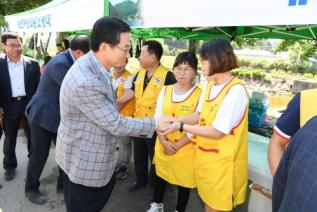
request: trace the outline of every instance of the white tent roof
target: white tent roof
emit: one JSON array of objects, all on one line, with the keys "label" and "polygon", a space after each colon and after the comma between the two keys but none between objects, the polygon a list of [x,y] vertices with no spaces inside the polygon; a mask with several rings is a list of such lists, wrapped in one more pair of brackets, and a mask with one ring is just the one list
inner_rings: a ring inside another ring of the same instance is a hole
[{"label": "white tent roof", "polygon": [[93,25],[96,20],[103,16],[104,12],[104,0],[55,0],[47,4],[32,10],[21,13],[16,14],[7,16],[5,18],[9,25],[9,30],[13,31],[26,32],[50,32],[54,31],[59,32],[67,31],[84,30],[91,29]]},{"label": "white tent roof", "polygon": [[[143,22],[142,26],[135,26],[133,27],[156,28],[166,28],[170,27],[195,28],[199,30],[212,27],[241,26],[274,26],[278,25],[291,26],[293,25],[304,26],[312,32],[314,38],[316,38],[315,32],[311,31],[317,27],[317,1],[315,0],[143,0],[141,10]],[[6,20],[9,24],[9,30],[13,31],[28,32],[38,32],[57,31],[55,32],[82,30],[87,30],[91,29],[95,21],[104,15],[105,4],[108,0],[55,0],[47,4],[32,10],[17,14],[6,16]],[[114,4],[125,0],[110,0]]]},{"label": "white tent roof", "polygon": [[142,13],[145,27],[200,27],[245,26],[283,25],[300,25],[317,24],[317,0],[153,0],[144,0],[143,2]]}]

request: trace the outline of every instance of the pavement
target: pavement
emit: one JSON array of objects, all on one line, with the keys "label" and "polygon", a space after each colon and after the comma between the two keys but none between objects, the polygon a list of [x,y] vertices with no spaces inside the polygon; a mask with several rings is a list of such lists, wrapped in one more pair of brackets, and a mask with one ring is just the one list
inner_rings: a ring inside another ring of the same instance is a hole
[{"label": "pavement", "polygon": [[[17,141],[16,152],[18,160],[18,166],[16,170],[16,177],[11,181],[4,181],[4,170],[0,167],[0,184],[2,184],[2,188],[0,190],[0,212],[65,212],[66,210],[63,194],[56,192],[56,181],[58,174],[58,169],[54,158],[55,152],[55,147],[52,145],[48,159],[40,180],[41,184],[40,189],[46,196],[48,200],[45,205],[39,206],[32,203],[25,197],[24,190],[27,162],[28,162],[26,140],[22,131],[20,129]],[[152,192],[149,186],[133,193],[127,192],[128,186],[132,184],[135,179],[133,168],[133,164],[130,165],[128,177],[124,180],[117,180],[115,187],[108,202],[102,211],[103,212],[111,211],[112,212],[145,212],[149,207],[151,200]],[[164,212],[172,212],[175,210],[177,198],[177,188],[174,186],[168,186],[164,198]],[[196,190],[192,190],[189,202],[186,211],[189,212],[196,212],[203,211],[203,204],[197,194]],[[1,150],[0,155],[1,161],[3,158],[3,153]],[[3,145],[3,136],[0,142],[0,144]],[[239,209],[234,212],[243,211]]]}]

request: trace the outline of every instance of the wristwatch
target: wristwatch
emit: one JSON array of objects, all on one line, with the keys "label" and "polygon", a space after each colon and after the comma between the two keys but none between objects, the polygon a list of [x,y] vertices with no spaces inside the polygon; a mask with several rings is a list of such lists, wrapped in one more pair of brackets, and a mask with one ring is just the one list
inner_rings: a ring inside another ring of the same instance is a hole
[{"label": "wristwatch", "polygon": [[183,132],[184,122],[180,121],[180,126],[179,131],[182,132]]}]

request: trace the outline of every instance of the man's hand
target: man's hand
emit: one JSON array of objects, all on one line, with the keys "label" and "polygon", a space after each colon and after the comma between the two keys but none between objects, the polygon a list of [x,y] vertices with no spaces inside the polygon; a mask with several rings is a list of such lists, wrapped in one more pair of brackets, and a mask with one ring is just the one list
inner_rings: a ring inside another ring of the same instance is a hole
[{"label": "man's hand", "polygon": [[174,132],[180,129],[180,122],[176,120],[173,120],[175,121],[169,123],[169,125],[168,125],[163,129],[165,130],[159,131],[157,132],[163,135],[167,135],[166,134]]},{"label": "man's hand", "polygon": [[174,117],[161,117],[156,120],[157,122],[157,133],[160,134],[166,134],[165,132],[169,130],[172,126],[172,123],[176,121],[177,119]]}]

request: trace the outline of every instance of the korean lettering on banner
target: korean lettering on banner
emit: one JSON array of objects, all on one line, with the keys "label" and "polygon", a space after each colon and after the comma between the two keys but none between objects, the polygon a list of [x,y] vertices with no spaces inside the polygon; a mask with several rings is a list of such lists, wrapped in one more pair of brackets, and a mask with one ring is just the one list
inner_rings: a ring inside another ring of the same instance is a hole
[{"label": "korean lettering on banner", "polygon": [[47,28],[51,27],[51,15],[44,15],[46,16],[33,17],[31,18],[18,20],[18,27],[21,29],[34,29],[43,28]]}]

